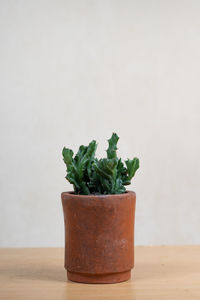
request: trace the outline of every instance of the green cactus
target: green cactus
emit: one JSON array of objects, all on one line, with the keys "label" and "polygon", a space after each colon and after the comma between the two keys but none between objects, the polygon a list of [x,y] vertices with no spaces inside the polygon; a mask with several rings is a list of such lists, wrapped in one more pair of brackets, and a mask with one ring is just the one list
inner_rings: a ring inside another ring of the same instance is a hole
[{"label": "green cactus", "polygon": [[139,159],[137,158],[129,159],[125,161],[125,166],[121,159],[118,158],[116,153],[117,145],[119,138],[116,133],[113,133],[111,138],[108,141],[107,158],[97,159],[95,156],[97,145],[95,139],[87,146],[81,145],[75,157],[73,157],[74,154],[72,150],[64,147],[62,153],[64,162],[67,167],[67,172],[66,179],[74,186],[74,190],[75,194],[81,194],[85,195],[92,194],[120,194],[126,192],[125,185],[131,184],[131,180],[134,176],[136,171],[139,167]]}]

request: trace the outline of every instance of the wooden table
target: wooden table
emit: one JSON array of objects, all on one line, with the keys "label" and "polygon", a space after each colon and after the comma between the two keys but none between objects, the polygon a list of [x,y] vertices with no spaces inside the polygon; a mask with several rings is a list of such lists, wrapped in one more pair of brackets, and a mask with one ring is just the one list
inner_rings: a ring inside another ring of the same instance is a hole
[{"label": "wooden table", "polygon": [[67,280],[65,271],[63,267],[64,248],[52,248],[0,249],[0,300],[35,300],[52,299],[59,300],[63,299],[68,300],[73,299],[88,300],[112,300],[117,299],[134,300],[149,299],[158,300],[168,299],[172,300],[176,299],[181,300],[185,299],[189,300],[196,299],[200,300],[200,246],[163,246],[145,247],[141,246],[135,248],[135,267],[132,273],[132,280],[123,283],[102,285],[73,283]]}]

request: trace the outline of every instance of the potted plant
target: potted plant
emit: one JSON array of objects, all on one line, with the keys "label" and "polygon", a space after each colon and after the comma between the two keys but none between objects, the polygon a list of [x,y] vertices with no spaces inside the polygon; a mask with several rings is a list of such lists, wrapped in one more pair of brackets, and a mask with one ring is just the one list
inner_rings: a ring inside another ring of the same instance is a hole
[{"label": "potted plant", "polygon": [[139,166],[139,158],[127,159],[124,164],[121,159],[117,157],[116,151],[119,138],[115,132],[108,141],[107,158],[98,159],[95,155],[97,145],[95,139],[87,146],[81,145],[75,157],[72,150],[64,148],[62,152],[64,161],[67,167],[67,173],[66,178],[74,187],[74,192],[63,192],[61,195],[64,215],[65,229],[65,267],[67,271],[68,280],[86,283],[114,283],[124,281],[130,279],[131,270],[134,265],[134,225],[136,193],[131,191],[126,191],[125,186],[130,184],[131,180]]}]

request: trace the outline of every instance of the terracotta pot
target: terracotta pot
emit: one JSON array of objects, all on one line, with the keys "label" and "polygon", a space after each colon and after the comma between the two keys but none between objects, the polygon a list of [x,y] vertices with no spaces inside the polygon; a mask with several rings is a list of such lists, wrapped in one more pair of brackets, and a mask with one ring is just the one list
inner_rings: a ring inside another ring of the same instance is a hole
[{"label": "terracotta pot", "polygon": [[129,280],[131,273],[131,269],[134,265],[134,229],[135,207],[136,196],[134,192],[128,191],[128,193],[111,195],[76,195],[70,192],[65,192],[61,194],[64,214],[65,228],[65,267],[67,271],[68,280],[86,283],[114,283]]}]

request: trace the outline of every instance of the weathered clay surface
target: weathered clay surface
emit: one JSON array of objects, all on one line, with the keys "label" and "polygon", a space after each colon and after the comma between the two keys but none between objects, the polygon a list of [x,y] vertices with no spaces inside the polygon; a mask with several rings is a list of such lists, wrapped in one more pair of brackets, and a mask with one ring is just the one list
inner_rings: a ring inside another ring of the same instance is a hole
[{"label": "weathered clay surface", "polygon": [[65,192],[61,194],[63,207],[65,224],[65,267],[68,272],[68,279],[79,282],[92,283],[113,283],[128,280],[130,277],[130,271],[134,264],[134,227],[135,205],[136,198],[135,193],[130,191],[126,193],[114,195],[76,195],[69,192]]}]

